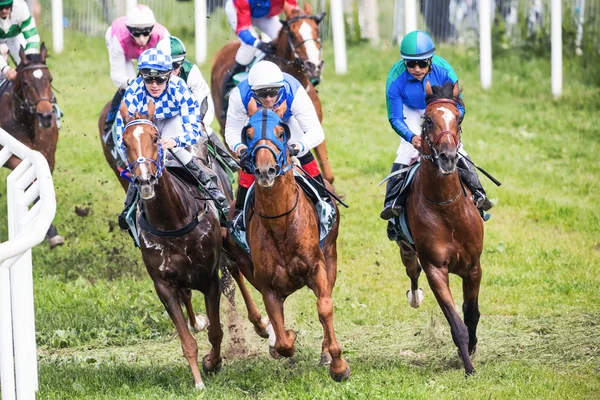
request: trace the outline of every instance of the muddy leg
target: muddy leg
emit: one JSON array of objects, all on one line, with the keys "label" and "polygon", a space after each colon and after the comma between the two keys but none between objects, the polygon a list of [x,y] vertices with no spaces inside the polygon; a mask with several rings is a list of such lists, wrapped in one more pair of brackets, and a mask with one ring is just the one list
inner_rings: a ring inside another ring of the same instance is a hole
[{"label": "muddy leg", "polygon": [[476,331],[480,316],[478,301],[478,296],[482,273],[481,269],[478,265],[473,271],[468,278],[463,279],[463,297],[464,301],[463,305],[464,321],[468,329],[469,337],[469,354],[471,355],[475,354],[477,341]]},{"label": "muddy leg", "polygon": [[275,336],[275,341],[273,344],[271,337],[269,341],[270,353],[273,358],[278,358],[278,354],[285,357],[292,357],[294,354],[294,342],[296,338],[296,334],[291,330],[285,330],[284,319],[284,312],[283,307],[284,299],[279,298],[275,293],[267,289],[263,294],[263,299]]},{"label": "muddy leg", "polygon": [[204,293],[205,297],[205,305],[209,321],[208,337],[212,347],[210,352],[204,356],[202,363],[203,371],[206,373],[214,373],[219,371],[221,367],[222,358],[220,354],[223,333],[220,320],[219,310],[221,294],[220,289],[220,283],[217,275],[215,276],[206,293]]},{"label": "muddy leg", "polygon": [[156,291],[161,301],[165,307],[176,328],[181,341],[183,352],[191,368],[195,383],[197,389],[205,389],[198,366],[198,352],[197,343],[187,328],[183,312],[179,302],[179,297],[177,289],[170,287],[166,282],[157,280],[154,283]]},{"label": "muddy leg", "polygon": [[350,374],[349,366],[343,358],[341,348],[336,338],[333,325],[333,301],[331,297],[331,289],[327,279],[327,275],[323,261],[319,261],[316,274],[308,280],[308,285],[313,291],[317,298],[317,307],[319,318],[323,328],[325,339],[328,343],[329,354],[331,355],[330,374],[333,379],[338,382],[348,379]]},{"label": "muddy leg", "polygon": [[47,232],[46,236],[48,239],[51,250],[58,246],[64,244],[64,240],[62,236],[58,234],[57,228],[52,224],[49,228]]},{"label": "muddy leg", "polygon": [[235,267],[228,269],[236,282],[239,288],[247,308],[248,316],[249,321],[253,324],[255,332],[260,336],[267,339],[269,336],[266,330],[267,321],[261,319],[261,315],[250,294],[243,277],[236,265]]},{"label": "muddy leg", "polygon": [[474,371],[468,350],[469,334],[466,326],[456,312],[454,303],[449,286],[448,273],[446,269],[439,269],[432,265],[424,266],[427,277],[431,288],[450,326],[453,340],[458,349],[459,354],[464,364],[466,375],[472,375]]},{"label": "muddy leg", "polygon": [[415,251],[410,246],[403,242],[399,241],[397,243],[400,248],[400,253],[402,261],[406,269],[406,273],[411,281],[411,289],[406,293],[410,307],[417,308],[422,304],[424,294],[422,289],[418,287],[418,280],[422,270]]},{"label": "muddy leg", "polygon": [[181,301],[185,307],[188,315],[188,327],[191,331],[198,332],[202,330],[208,326],[209,322],[206,316],[200,314],[196,315],[193,309],[192,300],[192,294],[191,290],[187,289],[180,289],[179,293]]},{"label": "muddy leg", "polygon": [[328,159],[328,153],[325,139],[323,142],[313,149],[318,161],[319,165],[323,178],[333,184],[334,180],[334,176]]}]

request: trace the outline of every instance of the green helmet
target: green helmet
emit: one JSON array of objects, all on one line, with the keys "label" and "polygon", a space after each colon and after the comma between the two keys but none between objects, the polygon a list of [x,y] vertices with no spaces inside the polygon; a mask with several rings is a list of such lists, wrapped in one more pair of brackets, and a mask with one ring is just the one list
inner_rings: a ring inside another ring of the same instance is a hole
[{"label": "green helmet", "polygon": [[13,2],[13,0],[0,0],[0,6],[11,6]]},{"label": "green helmet", "polygon": [[419,30],[415,30],[407,34],[402,41],[400,50],[402,58],[406,60],[419,60],[431,58],[435,52],[435,46],[433,41],[427,33]]},{"label": "green helmet", "polygon": [[163,53],[171,55],[174,63],[180,63],[184,61],[186,57],[186,51],[185,46],[182,41],[178,38],[174,36],[170,36],[162,39],[157,43],[155,47],[163,51]]}]

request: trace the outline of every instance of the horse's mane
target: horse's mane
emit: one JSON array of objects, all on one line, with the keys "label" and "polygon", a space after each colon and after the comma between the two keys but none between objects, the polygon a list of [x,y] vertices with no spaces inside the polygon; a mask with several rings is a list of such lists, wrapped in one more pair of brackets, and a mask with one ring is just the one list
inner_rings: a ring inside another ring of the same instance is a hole
[{"label": "horse's mane", "polygon": [[[436,100],[443,99],[449,99],[455,101],[457,105],[464,106],[463,99],[459,96],[453,97],[454,84],[448,81],[441,86],[438,85],[432,86],[432,94],[428,94],[426,97],[426,105]],[[459,94],[462,93],[462,89],[460,89]]]}]

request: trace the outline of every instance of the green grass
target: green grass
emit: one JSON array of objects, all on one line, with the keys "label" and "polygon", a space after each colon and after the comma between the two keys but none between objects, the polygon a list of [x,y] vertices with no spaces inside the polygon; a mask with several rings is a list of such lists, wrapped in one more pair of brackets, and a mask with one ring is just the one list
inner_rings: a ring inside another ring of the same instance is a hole
[{"label": "green grass", "polygon": [[[397,48],[375,50],[363,46],[348,48],[349,73],[344,76],[335,76],[331,43],[325,49],[327,69],[320,90],[324,111],[324,124],[338,191],[345,193],[351,208],[343,211],[339,241],[339,275],[334,293],[336,334],[353,371],[349,382],[335,384],[325,368],[317,366],[322,334],[312,293],[303,289],[286,301],[287,326],[298,331],[297,353],[294,362],[269,360],[266,341],[255,338],[238,295],[238,318],[223,305],[225,363],[220,375],[205,377],[206,398],[374,398],[378,399],[483,398],[594,398],[600,391],[600,307],[598,266],[600,262],[600,213],[596,207],[600,189],[598,110],[600,106],[600,90],[588,82],[583,67],[566,60],[564,95],[555,101],[550,92],[550,60],[506,55],[495,60],[493,89],[486,92],[479,88],[477,54],[443,47],[438,52],[454,65],[462,82],[467,109],[462,142],[474,160],[504,183],[499,189],[481,177],[495,205],[492,219],[486,223],[478,353],[473,362],[478,373],[466,381],[446,322],[424,278],[420,280],[426,294],[422,308],[410,309],[404,296],[409,285],[395,245],[386,239],[385,223],[378,218],[384,192],[377,184],[389,171],[399,141],[386,120],[384,88],[388,70],[398,57]],[[35,298],[41,399],[174,399],[199,397],[170,320],[155,294],[140,257],[127,235],[114,228],[124,195],[103,157],[96,126],[100,109],[113,96],[103,39],[68,33],[65,53],[49,60],[61,106],[66,113],[60,133],[55,174],[58,209],[55,223],[67,241],[64,246],[51,252],[45,243],[34,249]],[[242,343],[232,344],[227,327],[234,322],[244,330]],[[456,304],[461,305],[460,279],[451,278]],[[209,348],[205,333],[196,334],[202,356]],[[75,206],[91,209],[87,218],[75,215]],[[197,310],[204,309],[201,294],[194,297]],[[6,237],[6,221],[1,219],[0,237]],[[210,65],[201,68],[208,80]],[[211,43],[211,56],[220,44]],[[6,215],[3,200],[0,216]]]}]

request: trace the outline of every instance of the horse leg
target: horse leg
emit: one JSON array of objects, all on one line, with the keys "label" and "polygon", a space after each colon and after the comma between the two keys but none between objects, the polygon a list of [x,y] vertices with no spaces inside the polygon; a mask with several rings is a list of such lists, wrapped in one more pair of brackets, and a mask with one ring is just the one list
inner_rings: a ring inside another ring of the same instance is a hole
[{"label": "horse leg", "polygon": [[410,306],[417,309],[421,304],[424,297],[424,293],[422,289],[418,287],[418,280],[422,269],[419,263],[416,252],[406,243],[399,241],[398,244],[400,248],[400,253],[402,261],[406,269],[406,273],[411,281],[411,288],[406,294]]},{"label": "horse leg", "polygon": [[469,334],[466,326],[460,318],[456,311],[449,285],[448,274],[446,269],[437,268],[432,265],[427,265],[425,269],[429,284],[450,326],[453,340],[458,349],[459,355],[463,362],[467,377],[475,372],[468,351]]},{"label": "horse leg", "polygon": [[64,244],[64,240],[62,236],[58,234],[57,227],[56,229],[55,225],[51,224],[47,232],[46,236],[48,239],[49,244],[51,249],[53,249],[58,246]]},{"label": "horse leg", "polygon": [[220,354],[223,332],[221,326],[219,311],[221,294],[218,276],[215,276],[209,284],[208,291],[204,293],[205,299],[205,305],[209,321],[208,337],[212,347],[210,352],[203,357],[202,363],[203,371],[206,373],[216,373],[221,369],[222,358]]},{"label": "horse leg", "polygon": [[469,337],[469,355],[475,354],[477,342],[476,331],[480,316],[478,301],[478,296],[482,273],[480,266],[478,264],[469,275],[469,276],[463,279],[463,297],[464,301],[463,305],[464,321],[468,329]]},{"label": "horse leg", "polygon": [[284,319],[284,312],[283,307],[284,299],[279,298],[273,291],[266,289],[263,293],[263,299],[274,335],[269,335],[269,351],[271,356],[276,359],[280,356],[291,357],[294,355],[294,342],[296,338],[295,332],[291,330],[285,330]]},{"label": "horse leg", "polygon": [[329,162],[326,142],[325,140],[313,149],[315,153],[324,179],[328,181],[333,185],[334,180],[334,176]]},{"label": "horse leg", "polygon": [[[332,293],[336,281],[337,275],[337,248],[335,244],[325,247],[323,251],[325,257],[327,278],[329,287],[330,293]],[[320,359],[320,365],[329,365],[332,359],[331,355],[329,351],[329,342],[327,336],[324,331],[324,335],[322,345],[322,351]]]},{"label": "horse leg", "polygon": [[246,285],[243,277],[237,266],[229,269],[232,276],[236,282],[239,288],[245,303],[247,309],[249,321],[253,324],[256,333],[263,338],[268,338],[269,335],[266,329],[268,322],[267,317],[263,320],[259,311],[252,298]]},{"label": "horse leg", "polygon": [[175,326],[180,338],[183,352],[191,368],[195,383],[196,389],[204,389],[205,387],[202,381],[198,365],[198,352],[197,343],[187,328],[183,312],[179,302],[179,297],[177,289],[168,285],[166,282],[156,280],[154,283],[155,289],[159,297]]},{"label": "horse leg", "polygon": [[317,308],[320,321],[324,331],[324,343],[328,343],[328,350],[331,357],[330,370],[330,376],[337,382],[348,379],[350,375],[350,368],[342,356],[341,348],[336,338],[333,326],[333,301],[331,297],[332,291],[328,282],[326,267],[322,261],[319,261],[315,276],[308,281],[308,285],[315,294],[317,298]]},{"label": "horse leg", "polygon": [[188,329],[195,332],[199,332],[205,328],[210,324],[206,316],[200,314],[196,315],[193,308],[192,301],[192,294],[191,290],[187,289],[180,289],[179,294],[181,301],[185,307],[188,315]]}]

